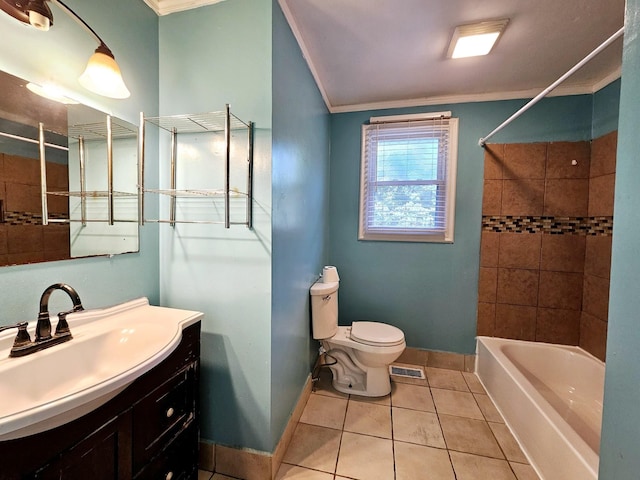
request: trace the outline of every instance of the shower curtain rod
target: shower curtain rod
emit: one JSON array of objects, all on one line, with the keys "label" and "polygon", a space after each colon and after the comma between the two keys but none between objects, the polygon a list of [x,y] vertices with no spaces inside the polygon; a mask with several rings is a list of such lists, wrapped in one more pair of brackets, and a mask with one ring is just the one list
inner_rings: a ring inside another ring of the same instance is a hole
[{"label": "shower curtain rod", "polygon": [[583,59],[548,87],[522,107],[487,135],[479,139],[478,144],[479,146],[484,147],[487,140],[497,133],[543,98],[565,80],[607,47],[624,33],[624,27],[621,28]]}]

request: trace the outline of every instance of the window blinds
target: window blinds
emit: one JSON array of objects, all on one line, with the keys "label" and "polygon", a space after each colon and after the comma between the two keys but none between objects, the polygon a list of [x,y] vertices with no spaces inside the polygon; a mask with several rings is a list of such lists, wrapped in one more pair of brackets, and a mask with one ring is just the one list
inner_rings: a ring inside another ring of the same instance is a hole
[{"label": "window blinds", "polygon": [[[450,180],[455,177],[455,163],[452,158],[457,140],[457,119],[442,116],[437,118],[373,123],[363,126],[361,184],[360,238],[411,241],[452,241],[453,225],[452,193],[455,189],[455,183]],[[452,136],[452,125],[455,131]]]}]

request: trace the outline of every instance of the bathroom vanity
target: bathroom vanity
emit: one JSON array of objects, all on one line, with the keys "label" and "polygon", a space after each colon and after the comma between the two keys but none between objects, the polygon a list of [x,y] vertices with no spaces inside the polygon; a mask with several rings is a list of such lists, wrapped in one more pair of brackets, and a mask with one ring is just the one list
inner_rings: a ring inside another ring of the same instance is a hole
[{"label": "bathroom vanity", "polygon": [[[200,319],[182,328],[181,341],[166,358],[134,380],[108,401],[95,409],[67,423],[41,432],[0,442],[0,479],[36,478],[97,480],[102,479],[160,479],[172,480],[197,478],[198,442],[198,388],[200,349]],[[3,398],[2,402],[11,402],[11,398]]]}]

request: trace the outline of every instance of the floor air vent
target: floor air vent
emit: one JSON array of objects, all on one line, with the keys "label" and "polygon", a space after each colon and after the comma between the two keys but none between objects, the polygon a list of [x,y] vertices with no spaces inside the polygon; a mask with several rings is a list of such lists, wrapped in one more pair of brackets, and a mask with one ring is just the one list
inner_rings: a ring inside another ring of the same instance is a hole
[{"label": "floor air vent", "polygon": [[392,375],[411,378],[418,379],[426,379],[423,368],[419,367],[414,368],[410,367],[403,367],[391,365],[389,368],[390,374]]}]

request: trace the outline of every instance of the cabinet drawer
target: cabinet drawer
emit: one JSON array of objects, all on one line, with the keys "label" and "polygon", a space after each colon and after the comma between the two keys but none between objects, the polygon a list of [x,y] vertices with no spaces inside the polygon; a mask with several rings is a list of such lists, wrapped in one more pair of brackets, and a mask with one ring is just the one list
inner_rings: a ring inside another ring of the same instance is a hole
[{"label": "cabinet drawer", "polygon": [[138,470],[167,444],[195,415],[195,367],[191,367],[180,372],[149,394],[133,407],[133,438],[134,450],[133,455],[134,471]]},{"label": "cabinet drawer", "polygon": [[145,467],[135,478],[135,480],[176,480],[197,479],[197,465],[198,455],[197,451],[198,433],[197,426],[192,422],[190,426],[180,434]]}]

